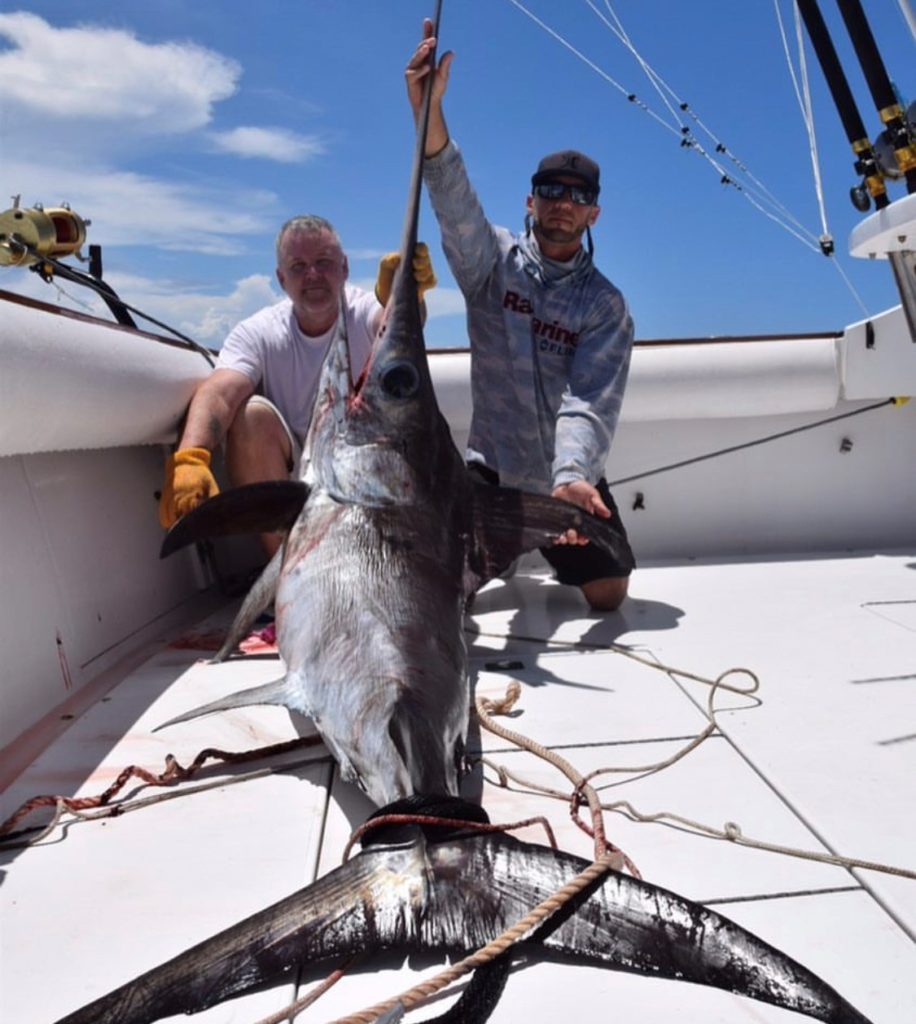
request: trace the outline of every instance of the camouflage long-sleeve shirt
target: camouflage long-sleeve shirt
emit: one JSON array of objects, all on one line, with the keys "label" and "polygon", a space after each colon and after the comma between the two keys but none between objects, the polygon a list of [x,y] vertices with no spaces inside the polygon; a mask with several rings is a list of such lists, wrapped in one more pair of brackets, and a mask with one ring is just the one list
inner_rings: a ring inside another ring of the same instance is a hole
[{"label": "camouflage long-sleeve shirt", "polygon": [[468,178],[463,159],[453,141],[442,152],[424,162],[424,177],[441,229],[445,256],[466,300],[470,343],[473,410],[467,456],[497,471],[503,484],[543,493],[579,478],[594,483],[601,478],[617,422],[628,372],[634,326],[622,293],[595,268],[584,248],[569,263],[558,263],[543,256],[532,234],[515,235],[489,223]]}]

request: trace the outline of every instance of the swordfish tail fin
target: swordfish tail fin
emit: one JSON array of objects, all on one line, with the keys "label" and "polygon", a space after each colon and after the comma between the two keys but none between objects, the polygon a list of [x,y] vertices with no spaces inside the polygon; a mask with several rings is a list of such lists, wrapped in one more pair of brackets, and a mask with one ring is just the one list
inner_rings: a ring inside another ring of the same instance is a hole
[{"label": "swordfish tail fin", "polygon": [[[374,950],[461,952],[476,949],[497,936],[588,866],[585,860],[498,834],[482,835],[397,825],[389,834],[380,830],[358,856],[297,893],[195,947],[64,1018],[57,1024],[146,1024],[177,1013],[194,1013],[253,987],[278,980],[300,965],[307,969],[329,959]],[[870,1022],[820,978],[791,958],[721,915],[651,884],[610,871],[551,918],[525,944],[528,952],[537,945],[580,962],[711,986],[791,1010],[827,1024],[866,1024]]]}]

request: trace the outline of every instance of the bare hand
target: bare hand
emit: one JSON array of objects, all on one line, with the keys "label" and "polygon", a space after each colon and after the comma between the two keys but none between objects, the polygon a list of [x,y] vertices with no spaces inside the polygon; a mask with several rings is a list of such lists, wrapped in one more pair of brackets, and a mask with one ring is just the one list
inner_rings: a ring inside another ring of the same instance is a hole
[{"label": "bare hand", "polygon": [[[560,485],[553,490],[552,497],[569,502],[592,514],[605,518],[610,518],[611,512],[605,504],[596,488],[585,480],[576,480],[568,484]],[[574,544],[581,546],[589,543],[588,539],[571,528],[557,537],[554,543],[561,545]]]},{"label": "bare hand", "polygon": [[432,69],[434,73],[431,97],[431,106],[440,109],[447,86],[450,68],[454,53],[449,51],[443,55],[437,67],[433,68],[432,60],[437,42],[436,38],[433,34],[433,25],[431,19],[424,19],[423,30],[423,38],[412,55],[405,70],[408,98],[416,118],[419,114],[422,103],[425,80]]}]

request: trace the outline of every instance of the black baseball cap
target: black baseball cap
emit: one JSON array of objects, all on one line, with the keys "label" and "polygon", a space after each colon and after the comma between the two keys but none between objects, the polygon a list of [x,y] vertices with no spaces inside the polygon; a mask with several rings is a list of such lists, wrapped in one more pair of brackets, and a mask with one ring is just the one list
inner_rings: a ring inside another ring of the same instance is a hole
[{"label": "black baseball cap", "polygon": [[561,177],[571,177],[576,178],[597,195],[600,190],[599,180],[600,170],[598,164],[581,152],[569,150],[547,155],[541,160],[535,173],[532,178],[532,187],[556,180]]}]

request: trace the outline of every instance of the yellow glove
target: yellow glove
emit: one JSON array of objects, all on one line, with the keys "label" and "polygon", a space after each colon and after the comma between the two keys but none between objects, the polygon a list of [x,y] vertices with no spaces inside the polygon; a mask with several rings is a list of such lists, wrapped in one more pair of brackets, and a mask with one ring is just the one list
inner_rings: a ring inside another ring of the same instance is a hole
[{"label": "yellow glove", "polygon": [[186,448],[178,451],[168,458],[165,471],[165,479],[159,506],[159,522],[164,529],[170,529],[177,520],[211,497],[219,493],[219,488],[210,468],[211,453],[205,448]]},{"label": "yellow glove", "polygon": [[413,267],[414,278],[417,285],[418,298],[422,300],[425,292],[436,286],[437,280],[432,264],[427,244],[419,241],[414,248]]},{"label": "yellow glove", "polygon": [[[415,247],[413,261],[413,272],[417,288],[418,298],[422,300],[424,293],[435,286],[437,281],[432,265],[428,247],[424,242],[418,242]],[[386,254],[380,261],[375,294],[381,306],[386,306],[390,297],[394,274],[400,262],[400,255],[396,252]]]}]

